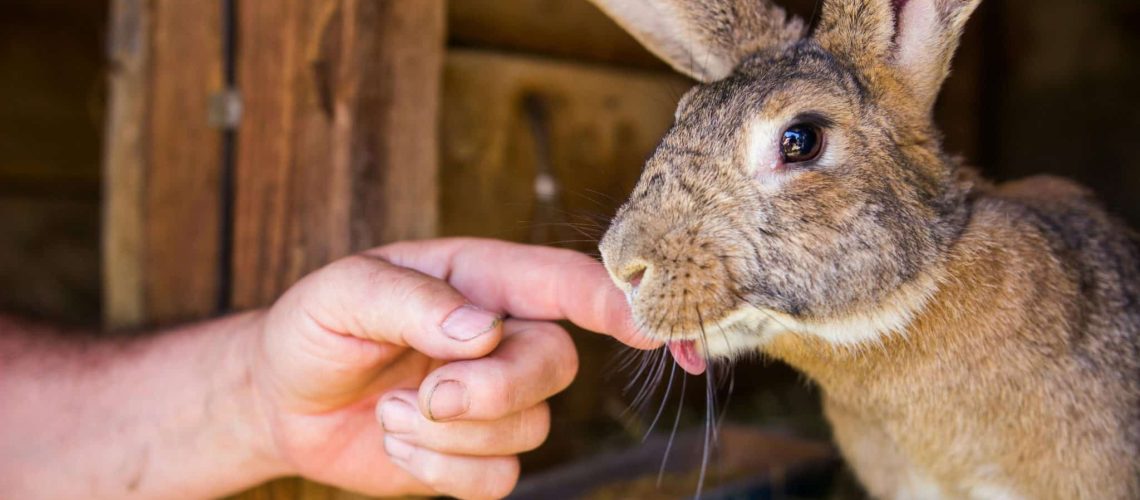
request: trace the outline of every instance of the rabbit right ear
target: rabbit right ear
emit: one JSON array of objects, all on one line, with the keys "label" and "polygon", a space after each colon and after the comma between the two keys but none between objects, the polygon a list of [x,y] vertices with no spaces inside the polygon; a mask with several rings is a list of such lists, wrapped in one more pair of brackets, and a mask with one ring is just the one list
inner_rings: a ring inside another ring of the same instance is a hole
[{"label": "rabbit right ear", "polygon": [[928,112],[932,108],[939,90],[950,69],[950,64],[966,21],[982,0],[826,0],[823,7],[822,18],[814,36],[823,47],[850,60],[856,67],[871,76],[884,70],[900,78]]},{"label": "rabbit right ear", "polygon": [[783,9],[763,0],[590,0],[655,54],[677,70],[703,82],[715,81],[728,76],[741,60],[755,52],[796,42],[803,37],[805,29],[803,22],[794,16],[789,18]]}]

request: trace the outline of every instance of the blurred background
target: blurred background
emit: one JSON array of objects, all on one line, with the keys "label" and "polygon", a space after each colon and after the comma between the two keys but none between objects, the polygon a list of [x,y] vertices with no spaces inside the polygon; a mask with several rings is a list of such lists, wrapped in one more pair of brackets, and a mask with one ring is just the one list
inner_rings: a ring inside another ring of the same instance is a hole
[{"label": "blurred background", "polygon": [[[609,216],[634,185],[642,163],[672,119],[673,105],[692,83],[673,73],[583,0],[0,0],[0,311],[111,331],[164,325],[267,304],[297,277],[338,256],[396,239],[445,235],[476,235],[573,248],[592,253]],[[1140,1],[986,0],[971,22],[937,112],[949,149],[997,180],[1048,172],[1073,178],[1094,188],[1111,210],[1140,227],[1140,31]],[[621,369],[621,350],[603,337],[581,334],[582,376],[554,403],[555,427],[549,445],[525,457],[522,496],[560,491],[597,498],[686,497],[694,491],[706,417],[705,380],[693,378],[683,398],[675,384],[661,413],[662,389],[650,395],[644,412],[629,411],[642,381],[622,392],[636,369]],[[775,362],[749,362],[719,377],[716,395],[725,412],[718,457],[705,491],[764,491],[776,497],[859,498],[860,492],[835,465],[814,389],[794,372]],[[346,498],[350,495],[287,479],[246,495],[250,498]],[[674,420],[681,429],[665,481],[654,483]],[[783,4],[806,19],[814,19],[818,0],[785,0]],[[656,429],[646,444],[639,444],[655,419]],[[642,378],[667,378],[650,370]]]}]

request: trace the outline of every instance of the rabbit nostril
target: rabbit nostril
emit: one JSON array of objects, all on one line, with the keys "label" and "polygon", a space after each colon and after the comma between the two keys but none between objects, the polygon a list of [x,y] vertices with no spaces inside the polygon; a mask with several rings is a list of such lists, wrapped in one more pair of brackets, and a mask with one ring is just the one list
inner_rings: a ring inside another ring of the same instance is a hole
[{"label": "rabbit nostril", "polygon": [[647,266],[641,266],[635,270],[631,273],[626,276],[625,280],[632,288],[636,289],[641,283],[647,270]]}]

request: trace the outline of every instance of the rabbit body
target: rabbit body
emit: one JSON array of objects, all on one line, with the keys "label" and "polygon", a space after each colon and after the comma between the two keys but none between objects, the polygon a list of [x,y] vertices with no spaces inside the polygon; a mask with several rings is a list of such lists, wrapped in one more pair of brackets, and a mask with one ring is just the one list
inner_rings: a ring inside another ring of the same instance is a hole
[{"label": "rabbit body", "polygon": [[1138,352],[1140,277],[1136,242],[1129,231],[1104,214],[1085,191],[1056,178],[1037,178],[978,191],[969,225],[951,250],[938,278],[938,289],[907,328],[875,345],[857,349],[834,349],[815,337],[791,335],[777,337],[764,350],[804,371],[822,386],[826,416],[844,454],[869,492],[879,498],[1139,498],[1140,490],[1140,356]]},{"label": "rabbit body", "polygon": [[1048,176],[993,187],[943,152],[930,113],[964,24],[979,0],[825,0],[819,25],[805,38],[801,22],[786,18],[780,9],[758,0],[593,0],[672,66],[703,82],[681,100],[676,121],[646,165],[641,179],[600,244],[603,258],[617,285],[625,290],[642,330],[673,345],[691,342],[707,359],[732,358],[760,353],[786,361],[819,384],[836,441],[868,492],[879,498],[1140,498],[1140,250],[1135,233],[1105,213],[1086,189]]}]

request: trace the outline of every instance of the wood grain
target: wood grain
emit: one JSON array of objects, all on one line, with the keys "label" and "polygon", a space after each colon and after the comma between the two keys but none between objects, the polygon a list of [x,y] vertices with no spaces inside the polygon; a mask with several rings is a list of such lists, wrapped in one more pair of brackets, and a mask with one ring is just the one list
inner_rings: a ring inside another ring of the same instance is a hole
[{"label": "wood grain", "polygon": [[163,0],[155,3],[152,99],[149,108],[150,114],[147,185],[143,201],[146,209],[146,294],[148,319],[152,322],[167,322],[199,318],[214,313],[220,284],[218,276],[220,225],[221,132],[209,124],[209,96],[224,89],[220,2],[199,0]]},{"label": "wood grain", "polygon": [[144,287],[143,201],[146,163],[145,152],[146,103],[149,95],[150,39],[151,10],[139,0],[114,0],[112,4],[109,51],[111,70],[109,74],[109,103],[104,163],[104,190],[105,194],[103,251],[104,295],[104,319],[108,326],[138,325],[145,320]]},{"label": "wood grain", "polygon": [[[671,72],[641,71],[472,50],[451,50],[445,70],[445,110],[442,127],[442,233],[448,235],[468,234],[555,245],[534,224],[603,223],[634,186],[644,161],[672,122],[676,101],[693,83]],[[545,199],[537,194],[535,182],[544,169],[554,182],[553,198]],[[592,242],[565,245],[592,252]],[[553,213],[542,206],[554,203]],[[575,237],[560,231],[558,236]]]},{"label": "wood grain", "polygon": [[[672,121],[676,101],[692,83],[671,72],[625,70],[603,65],[566,62],[472,50],[452,50],[448,55],[444,80],[444,110],[441,137],[442,234],[481,236],[568,247],[596,255],[596,243],[618,204],[627,197],[641,171],[642,164]],[[597,436],[599,428],[613,427],[629,404],[614,376],[612,361],[621,348],[609,338],[581,332],[573,337],[580,353],[579,375],[569,390],[552,400],[554,424],[549,440],[541,449],[523,456],[524,471],[533,471],[587,457],[598,451],[596,441],[581,436]]]},{"label": "wood grain", "polygon": [[112,327],[132,327],[204,316],[212,313],[217,292],[218,234],[218,184],[220,168],[220,135],[207,124],[208,96],[221,88],[220,10],[217,3],[192,0],[115,0],[112,6],[110,94],[104,165],[104,256],[105,324]]},{"label": "wood grain", "polygon": [[650,53],[599,10],[585,0],[461,0],[448,3],[448,27],[450,41],[454,46],[490,49],[556,57],[584,62],[597,62],[641,68],[667,69],[666,65]]},{"label": "wood grain", "polygon": [[[248,308],[269,304],[293,282],[316,268],[346,254],[394,240],[434,236],[437,224],[438,118],[444,42],[444,1],[438,0],[283,0],[275,2],[240,2],[239,13],[238,84],[243,94],[245,112],[238,131],[233,256],[233,307]],[[246,499],[348,499],[361,497],[293,477],[273,482],[235,497]]]},{"label": "wood grain", "polygon": [[234,256],[234,307],[251,307],[266,304],[297,278],[337,257],[395,239],[425,237],[435,234],[438,196],[436,188],[438,93],[444,41],[442,1],[295,0],[282,2],[242,2],[239,16],[242,38],[239,56],[239,83],[245,97],[245,117],[239,131]]}]

